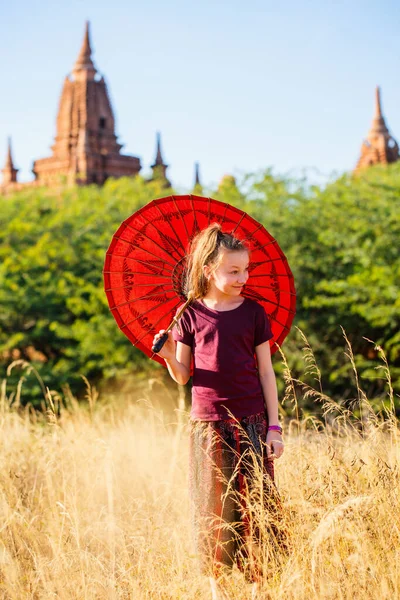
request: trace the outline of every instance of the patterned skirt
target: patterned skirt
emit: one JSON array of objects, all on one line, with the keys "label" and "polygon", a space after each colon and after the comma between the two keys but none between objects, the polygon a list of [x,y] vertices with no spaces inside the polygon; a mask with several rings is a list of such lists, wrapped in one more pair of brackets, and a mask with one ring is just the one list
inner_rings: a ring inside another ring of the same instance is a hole
[{"label": "patterned skirt", "polygon": [[236,420],[206,421],[190,421],[190,455],[189,482],[192,516],[193,541],[202,573],[217,576],[227,567],[232,567],[235,563],[251,581],[259,579],[262,568],[257,557],[261,553],[265,557],[265,546],[282,545],[282,531],[279,523],[281,508],[280,500],[274,481],[274,462],[268,460],[265,443],[268,425],[265,413],[260,413]]}]

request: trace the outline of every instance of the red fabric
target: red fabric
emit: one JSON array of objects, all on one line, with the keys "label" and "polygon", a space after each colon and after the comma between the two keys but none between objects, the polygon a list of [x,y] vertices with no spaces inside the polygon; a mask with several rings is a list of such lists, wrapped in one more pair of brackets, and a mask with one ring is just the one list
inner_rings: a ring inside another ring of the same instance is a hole
[{"label": "red fabric", "polygon": [[208,421],[217,421],[233,417],[239,418],[264,411],[263,395],[255,359],[255,347],[271,339],[272,335],[267,315],[261,305],[246,297],[243,303],[235,309],[227,311],[216,311],[205,306],[202,302],[196,301],[186,310],[173,332],[174,339],[191,347],[194,359],[191,418]]},{"label": "red fabric", "polygon": [[289,330],[295,314],[295,288],[292,274],[286,259],[277,242],[262,225],[244,212],[225,203],[208,198],[191,195],[171,196],[152,201],[124,221],[115,233],[106,254],[104,269],[104,284],[110,308],[120,328],[136,347],[165,366],[164,360],[152,353],[151,348],[154,334],[167,327],[184,299],[181,282],[189,242],[197,232],[214,222],[220,223],[224,232],[229,232],[246,242],[251,252],[250,276],[243,292],[244,296],[257,300],[264,308],[270,319],[272,329],[271,352],[276,350],[275,342],[281,345]]}]

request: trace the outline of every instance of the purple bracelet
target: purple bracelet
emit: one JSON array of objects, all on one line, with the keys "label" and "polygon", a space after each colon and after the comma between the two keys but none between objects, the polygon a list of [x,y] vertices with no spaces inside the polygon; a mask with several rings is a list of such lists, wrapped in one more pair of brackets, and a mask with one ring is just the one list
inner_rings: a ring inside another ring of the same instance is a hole
[{"label": "purple bracelet", "polygon": [[276,431],[282,434],[282,427],[278,425],[272,425],[268,427],[268,431]]}]

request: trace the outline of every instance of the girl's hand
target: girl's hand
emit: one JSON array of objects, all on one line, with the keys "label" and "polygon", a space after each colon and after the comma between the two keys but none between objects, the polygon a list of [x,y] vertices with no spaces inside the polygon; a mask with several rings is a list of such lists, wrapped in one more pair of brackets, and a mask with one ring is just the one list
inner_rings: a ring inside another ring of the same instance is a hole
[{"label": "girl's hand", "polygon": [[284,445],[283,441],[282,436],[278,431],[271,430],[267,432],[266,442],[268,458],[271,460],[278,458],[280,458],[283,453],[284,449]]},{"label": "girl's hand", "polygon": [[[172,336],[172,330],[168,334],[168,338],[165,343],[161,349],[161,350],[156,354],[165,359],[171,359],[175,357],[176,349],[176,345],[174,340]],[[158,334],[155,335],[153,341],[153,346],[157,342],[160,337],[165,333],[165,330],[160,330]]]}]

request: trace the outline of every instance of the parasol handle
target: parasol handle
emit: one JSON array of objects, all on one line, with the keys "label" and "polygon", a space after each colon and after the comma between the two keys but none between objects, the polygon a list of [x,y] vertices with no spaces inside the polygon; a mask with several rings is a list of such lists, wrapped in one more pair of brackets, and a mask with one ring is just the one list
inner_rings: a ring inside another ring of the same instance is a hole
[{"label": "parasol handle", "polygon": [[180,310],[175,316],[165,331],[162,335],[152,347],[152,352],[157,353],[162,349],[168,338],[168,333],[177,323],[181,317],[183,313],[192,301],[193,299],[191,296],[185,303]]},{"label": "parasol handle", "polygon": [[168,338],[168,333],[164,333],[157,341],[152,347],[152,351],[153,353],[157,353],[161,350]]}]

